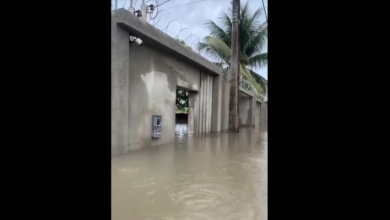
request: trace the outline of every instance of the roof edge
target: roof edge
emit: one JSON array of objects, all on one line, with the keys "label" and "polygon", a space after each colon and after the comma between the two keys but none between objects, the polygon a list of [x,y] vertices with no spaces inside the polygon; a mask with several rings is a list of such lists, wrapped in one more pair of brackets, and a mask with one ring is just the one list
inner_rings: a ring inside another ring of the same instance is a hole
[{"label": "roof edge", "polygon": [[117,23],[121,27],[140,38],[145,42],[150,44],[155,45],[159,48],[177,57],[194,65],[199,67],[209,73],[216,75],[220,75],[222,72],[221,68],[206,59],[195,52],[185,47],[174,39],[168,35],[157,29],[148,23],[137,17],[130,12],[122,8],[112,11],[112,17],[113,21]]}]

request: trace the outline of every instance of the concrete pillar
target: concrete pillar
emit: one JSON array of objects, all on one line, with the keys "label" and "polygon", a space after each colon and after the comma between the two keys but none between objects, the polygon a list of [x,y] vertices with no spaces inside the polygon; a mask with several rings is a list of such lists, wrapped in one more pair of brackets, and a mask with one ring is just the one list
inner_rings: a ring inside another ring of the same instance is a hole
[{"label": "concrete pillar", "polygon": [[212,76],[208,75],[206,77],[206,112],[207,112],[206,115],[206,133],[212,132],[211,131],[211,111],[212,113],[211,104],[211,77]]},{"label": "concrete pillar", "polygon": [[205,118],[205,101],[204,103],[205,97],[205,90],[204,79],[204,75],[202,71],[200,71],[200,79],[199,98],[199,108],[198,123],[199,121],[198,128],[198,135],[202,135],[202,133],[204,132],[205,124],[204,126]]},{"label": "concrete pillar", "polygon": [[221,127],[222,121],[221,123],[222,111],[222,90],[223,92],[222,83],[222,75],[217,75],[212,78],[212,120],[211,118],[212,124],[211,131],[214,132],[219,132],[221,131]]},{"label": "concrete pillar", "polygon": [[267,104],[263,103],[261,105],[261,122],[259,123],[264,124],[265,124],[268,122],[267,115],[268,117],[267,110]]},{"label": "concrete pillar", "polygon": [[248,97],[242,96],[240,97],[239,98],[239,121],[240,125],[247,126],[253,126],[254,124],[254,116],[255,110],[254,112],[255,101],[253,97],[253,96]]},{"label": "concrete pillar", "polygon": [[111,149],[112,154],[117,154],[126,153],[128,150],[128,128],[129,106],[129,98],[128,94],[129,88],[129,36],[128,32],[118,26],[115,20],[113,18],[111,26],[111,65]]},{"label": "concrete pillar", "polygon": [[209,92],[208,101],[209,103],[208,108],[209,106],[208,115],[208,119],[209,123],[208,132],[212,132],[212,120],[213,104],[213,76],[211,75],[209,75]]},{"label": "concrete pillar", "polygon": [[[208,133],[212,131],[213,122],[211,118],[215,117],[217,121],[220,116],[213,116],[213,81],[213,76],[202,71],[200,71],[200,77],[199,100],[199,114],[198,119],[199,123],[198,128],[198,134]],[[217,101],[217,105],[218,107],[218,103]],[[217,111],[218,113],[218,108]]]},{"label": "concrete pillar", "polygon": [[204,75],[201,70],[200,73],[200,94],[199,109],[200,107],[199,114],[200,112],[199,119],[199,128],[198,135],[200,135],[203,133],[205,125],[204,127],[204,124],[205,119],[204,117],[205,113],[204,108],[205,103],[204,102],[205,96],[204,87],[205,89],[204,82]]},{"label": "concrete pillar", "polygon": [[261,118],[261,103],[256,101],[255,116],[255,125],[257,128],[260,124]]},{"label": "concrete pillar", "polygon": [[251,107],[250,105],[251,117],[252,121],[251,122],[251,126],[255,126],[256,110],[256,98],[257,97],[253,96],[251,98]]},{"label": "concrete pillar", "polygon": [[199,120],[197,120],[198,118],[199,112],[198,114],[199,106],[199,96],[198,92],[189,92],[189,103],[188,122],[188,134],[191,135],[198,135],[198,126]]},{"label": "concrete pillar", "polygon": [[[230,83],[226,81],[222,81],[222,89],[221,106],[222,104],[221,111],[221,131],[228,131],[229,125],[228,126],[229,120],[229,110],[230,92]],[[222,79],[222,76],[221,77]]]},{"label": "concrete pillar", "polygon": [[142,15],[141,20],[145,21],[146,23],[147,21],[147,9],[146,4],[142,3],[141,6],[141,10],[140,8]]}]

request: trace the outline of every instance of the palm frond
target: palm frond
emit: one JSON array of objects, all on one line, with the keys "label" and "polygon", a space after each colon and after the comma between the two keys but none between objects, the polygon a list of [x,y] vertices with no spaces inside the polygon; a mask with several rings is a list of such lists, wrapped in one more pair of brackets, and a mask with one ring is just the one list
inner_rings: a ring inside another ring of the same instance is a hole
[{"label": "palm frond", "polygon": [[249,23],[251,23],[254,27],[255,25],[255,27],[260,25],[260,19],[262,15],[264,10],[261,8],[258,9],[251,15],[249,19]]},{"label": "palm frond", "polygon": [[268,64],[268,54],[267,52],[265,53],[261,53],[256,55],[249,58],[249,63],[248,65],[255,68],[260,68]]},{"label": "palm frond", "polygon": [[224,61],[225,63],[229,63],[231,58],[231,49],[220,39],[215,37],[209,36],[208,36],[204,38],[204,42],[199,42],[198,45],[198,50],[206,53],[214,58],[218,59],[218,61]]},{"label": "palm frond", "polygon": [[218,19],[219,20],[220,20],[225,31],[229,29],[231,30],[232,28],[232,19],[226,12],[222,12],[222,13]]},{"label": "palm frond", "polygon": [[229,66],[223,67],[222,68],[223,80],[226,81],[230,82],[231,78],[231,71],[230,64]]},{"label": "palm frond", "polygon": [[[245,81],[245,85],[251,88],[259,94],[265,94],[267,91],[267,82],[264,78],[258,77],[250,72],[246,67],[262,67],[267,64],[268,54],[262,52],[266,43],[268,31],[267,25],[261,24],[261,17],[263,9],[259,8],[252,13],[248,3],[241,5],[240,12],[240,24],[239,28],[240,34],[239,38],[240,42],[240,76],[248,82]],[[210,36],[206,37],[203,42],[198,44],[198,49],[199,49],[212,57],[218,59],[219,65],[223,69],[224,79],[230,80],[231,76],[230,70],[231,46],[232,20],[230,15],[232,14],[231,7],[227,13],[222,12],[221,16],[218,18],[219,24],[209,21],[206,24],[206,28],[210,30]]]},{"label": "palm frond", "polygon": [[210,20],[209,20],[205,23],[205,27],[210,31],[210,36],[212,36],[216,37],[220,39],[225,39],[230,38],[224,30],[214,22]]},{"label": "palm frond", "polygon": [[199,52],[202,52],[206,54],[211,57],[211,58],[216,60],[218,62],[225,62],[219,55],[208,43],[202,42],[198,42],[196,47]]},{"label": "palm frond", "polygon": [[225,43],[227,45],[230,47],[231,43],[232,23],[232,20],[230,16],[229,16],[224,12],[222,12],[222,15],[218,18],[221,22],[222,25],[221,25],[225,33],[225,38],[221,38]]},{"label": "palm frond", "polygon": [[247,17],[248,17],[249,12],[250,14],[249,9],[249,5],[248,3],[250,2],[246,2],[246,3],[241,5],[240,10],[240,19],[241,21],[245,19]]},{"label": "palm frond", "polygon": [[250,69],[248,69],[248,70],[253,77],[255,78],[257,83],[262,87],[265,92],[266,95],[268,91],[268,80],[263,77],[252,70]]},{"label": "palm frond", "polygon": [[244,44],[242,51],[248,58],[248,59],[254,55],[257,54],[263,50],[265,45],[266,45],[267,33],[267,28],[261,31],[249,36],[245,42],[243,42]]},{"label": "palm frond", "polygon": [[254,51],[261,52],[265,42],[265,37],[267,32],[260,29],[261,25],[260,21],[260,17],[262,10],[261,8],[258,9],[253,13],[250,12],[248,2],[242,8],[240,22],[240,34],[241,56],[247,59],[253,55]]},{"label": "palm frond", "polygon": [[246,80],[250,83],[259,94],[265,94],[265,90],[258,84],[255,78],[251,75],[249,71],[245,66],[241,65],[240,66],[240,73],[243,77]]},{"label": "palm frond", "polygon": [[[266,94],[267,90],[267,84],[263,85],[258,84],[256,78],[251,74],[251,70],[246,68],[245,67],[244,65],[240,65],[240,78],[241,78],[247,81],[244,83],[243,84],[245,85],[244,88],[250,91],[260,94]],[[231,75],[231,69],[230,65],[228,66],[222,67],[223,80],[226,81],[230,81],[232,76]],[[263,78],[265,81],[266,82],[267,81]]]}]

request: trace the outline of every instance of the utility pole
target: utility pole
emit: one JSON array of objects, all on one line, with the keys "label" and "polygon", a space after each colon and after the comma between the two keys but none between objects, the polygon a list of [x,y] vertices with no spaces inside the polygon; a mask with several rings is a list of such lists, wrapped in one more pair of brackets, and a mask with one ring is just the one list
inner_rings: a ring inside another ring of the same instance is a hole
[{"label": "utility pole", "polygon": [[115,10],[119,9],[117,8],[118,0],[115,0],[115,7],[114,5]]},{"label": "utility pole", "polygon": [[141,19],[145,21],[146,23],[147,21],[147,8],[145,2],[145,0],[142,0],[141,9],[142,16]]},{"label": "utility pole", "polygon": [[239,105],[238,101],[239,93],[239,38],[239,20],[240,4],[240,0],[232,0],[232,20],[233,18],[232,25],[231,45],[232,53],[230,66],[231,72],[230,93],[229,108],[229,132],[239,133]]}]

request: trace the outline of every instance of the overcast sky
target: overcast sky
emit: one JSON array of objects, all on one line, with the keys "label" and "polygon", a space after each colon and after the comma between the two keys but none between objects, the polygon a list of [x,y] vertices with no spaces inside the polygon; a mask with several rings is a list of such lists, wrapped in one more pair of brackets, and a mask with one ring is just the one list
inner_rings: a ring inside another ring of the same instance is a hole
[{"label": "overcast sky", "polygon": [[[176,19],[180,21],[180,23],[176,21],[171,22],[166,31],[167,34],[174,38],[179,34],[178,38],[186,41],[186,44],[191,46],[195,49],[196,43],[200,40],[197,36],[201,39],[208,35],[209,31],[205,28],[204,24],[208,19],[218,23],[218,18],[222,11],[228,12],[228,9],[231,8],[230,0],[170,0],[159,7],[159,11],[166,10],[169,12],[164,11],[159,14],[154,21],[155,21],[155,27],[161,30],[164,30],[169,22]],[[252,12],[259,8],[262,8],[262,0],[241,0],[241,3],[245,3],[248,1]],[[123,7],[128,9],[130,5],[130,0],[118,0],[118,8]],[[255,69],[256,72],[267,79],[268,75],[267,66],[259,69]],[[142,0],[133,0],[133,6],[136,10],[141,8],[140,7]],[[156,0],[146,0],[147,5],[152,4],[156,5]],[[267,6],[268,0],[264,0],[266,11],[268,17],[268,11]],[[157,0],[158,5],[168,0]],[[262,21],[265,21],[265,16],[263,12]],[[268,50],[267,46],[266,44],[264,51]],[[153,24],[153,20],[148,22]],[[115,0],[112,0],[114,6]],[[193,37],[189,35],[194,34]],[[187,28],[189,29],[182,29]]]}]

